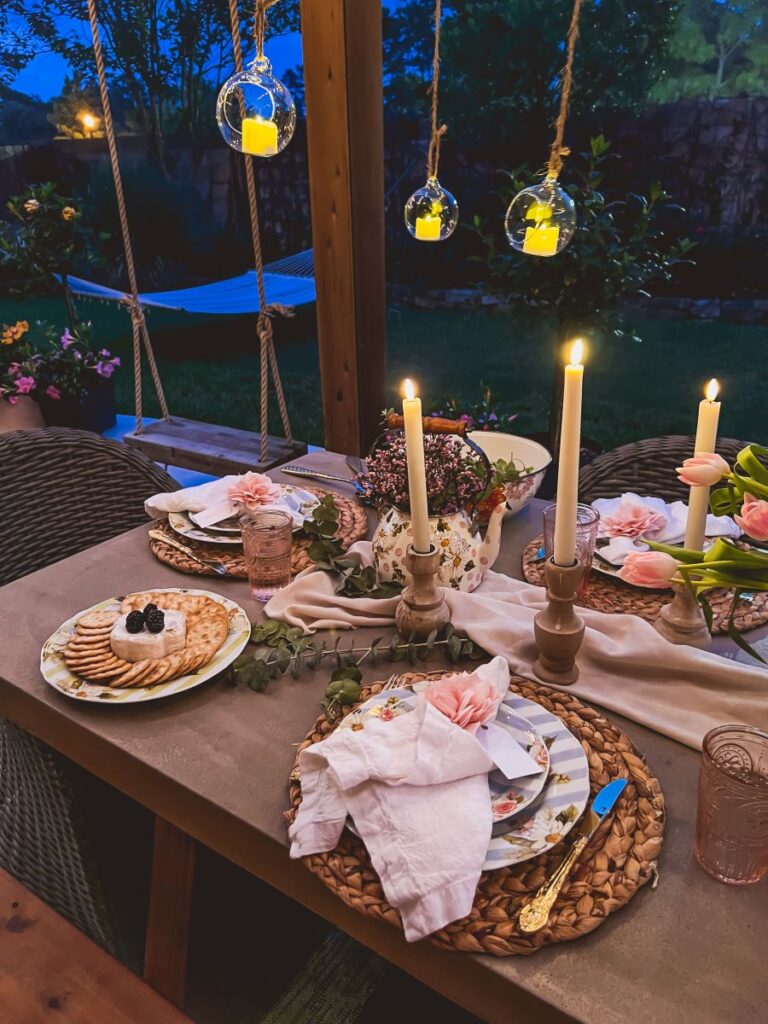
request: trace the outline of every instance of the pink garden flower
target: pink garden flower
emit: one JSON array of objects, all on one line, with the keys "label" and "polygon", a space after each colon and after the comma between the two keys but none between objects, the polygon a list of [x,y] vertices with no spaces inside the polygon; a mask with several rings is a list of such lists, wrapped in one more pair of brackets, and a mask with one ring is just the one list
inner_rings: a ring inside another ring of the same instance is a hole
[{"label": "pink garden flower", "polygon": [[728,463],[719,455],[715,453],[697,453],[694,457],[686,459],[676,471],[681,482],[689,486],[712,486],[719,482],[730,470]]},{"label": "pink garden flower", "polygon": [[113,374],[116,368],[120,367],[120,361],[119,357],[115,357],[109,360],[104,360],[97,363],[95,367],[96,373],[108,380]]},{"label": "pink garden flower", "polygon": [[626,557],[624,563],[617,575],[626,582],[637,586],[661,589],[667,587],[678,568],[678,563],[672,556],[664,552],[654,551],[645,552],[630,552]]},{"label": "pink garden flower", "polygon": [[480,725],[494,717],[500,700],[500,694],[492,684],[473,675],[451,675],[432,683],[425,692],[425,699],[458,726],[474,733]]},{"label": "pink garden flower", "polygon": [[21,394],[28,394],[34,390],[36,386],[36,379],[31,376],[21,376],[16,379],[16,389]]},{"label": "pink garden flower", "polygon": [[665,516],[640,502],[629,500],[623,500],[613,515],[607,515],[602,518],[602,531],[605,536],[612,537],[626,537],[635,538],[645,535],[650,535],[663,529],[668,524]]},{"label": "pink garden flower", "polygon": [[50,398],[54,400],[61,400],[61,393],[59,389],[54,385],[49,385],[46,390],[45,394]]},{"label": "pink garden flower", "polygon": [[754,540],[761,542],[768,542],[768,501],[759,499],[748,493],[744,497],[741,514],[734,516],[735,521],[745,534]]},{"label": "pink garden flower", "polygon": [[228,496],[230,500],[240,504],[251,510],[275,501],[280,496],[280,487],[264,474],[249,472],[238,477],[229,487]]},{"label": "pink garden flower", "polygon": [[60,338],[60,343],[61,347],[65,350],[69,348],[76,340],[70,332],[69,328],[67,326]]}]

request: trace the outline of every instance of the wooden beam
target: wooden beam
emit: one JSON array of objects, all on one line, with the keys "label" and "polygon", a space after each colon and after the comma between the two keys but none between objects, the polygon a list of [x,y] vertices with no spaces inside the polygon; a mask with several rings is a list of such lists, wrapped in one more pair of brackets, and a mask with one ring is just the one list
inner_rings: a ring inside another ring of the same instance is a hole
[{"label": "wooden beam", "polygon": [[380,0],[301,0],[311,205],[317,301],[317,317],[326,447],[349,454],[364,454],[379,429],[380,412],[385,403],[386,342],[382,48],[382,13]]},{"label": "wooden beam", "polygon": [[154,846],[149,909],[145,949],[144,978],[149,985],[177,1007],[183,1007],[185,999],[191,904],[195,862],[195,839],[157,815],[155,822]]}]

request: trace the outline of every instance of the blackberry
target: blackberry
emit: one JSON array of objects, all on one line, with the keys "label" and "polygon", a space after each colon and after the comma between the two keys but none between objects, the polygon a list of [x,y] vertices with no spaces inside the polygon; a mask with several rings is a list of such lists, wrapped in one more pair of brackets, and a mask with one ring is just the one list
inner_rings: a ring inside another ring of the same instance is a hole
[{"label": "blackberry", "polygon": [[147,613],[146,618],[146,625],[148,630],[152,633],[160,633],[164,628],[165,623],[164,612],[156,607]]},{"label": "blackberry", "polygon": [[143,613],[145,616],[152,611],[157,610],[157,605],[153,603],[149,603],[143,608]]},{"label": "blackberry", "polygon": [[133,610],[127,615],[126,622],[126,628],[128,632],[134,634],[142,631],[145,623],[145,616],[143,612],[137,610]]}]

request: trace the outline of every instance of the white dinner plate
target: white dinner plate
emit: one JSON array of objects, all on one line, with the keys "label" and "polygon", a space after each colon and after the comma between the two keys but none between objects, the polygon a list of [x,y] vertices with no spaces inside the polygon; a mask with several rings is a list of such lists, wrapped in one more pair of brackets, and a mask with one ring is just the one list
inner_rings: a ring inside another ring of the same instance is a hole
[{"label": "white dinner plate", "polygon": [[180,588],[165,588],[164,592],[207,596],[223,605],[228,614],[229,626],[228,635],[212,659],[198,670],[169,681],[147,686],[113,688],[93,682],[86,682],[67,667],[63,657],[63,653],[78,621],[90,611],[119,611],[123,597],[113,597],[78,612],[60,626],[44,644],[41,654],[41,672],[47,683],[68,697],[87,702],[123,704],[156,700],[197,687],[221,672],[240,654],[248,642],[251,634],[251,624],[244,610],[229,598],[203,590]]},{"label": "white dinner plate", "polygon": [[[188,512],[172,512],[168,514],[168,523],[177,534],[187,539],[206,543],[242,546],[241,528],[231,526],[212,526],[203,528],[194,523]],[[313,493],[291,485],[282,485],[284,492],[293,496],[299,503],[299,512],[304,515],[303,522],[307,522],[321,500]],[[302,528],[303,523],[294,527],[294,533]]]}]

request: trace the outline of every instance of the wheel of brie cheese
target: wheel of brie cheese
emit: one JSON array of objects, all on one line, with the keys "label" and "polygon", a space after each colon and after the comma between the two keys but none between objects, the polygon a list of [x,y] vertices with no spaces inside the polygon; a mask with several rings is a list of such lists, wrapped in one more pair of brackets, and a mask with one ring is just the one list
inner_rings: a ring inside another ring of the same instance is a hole
[{"label": "wheel of brie cheese", "polygon": [[126,625],[127,614],[121,615],[112,629],[110,636],[111,649],[116,656],[130,662],[135,662],[147,659],[161,658],[179,651],[186,645],[186,622],[184,612],[167,609],[164,613],[165,625],[161,632],[153,633],[144,628],[138,633],[129,632]]}]

